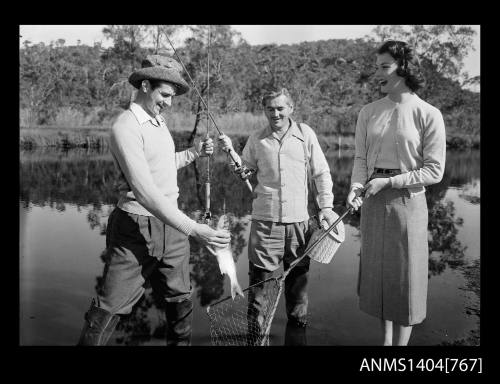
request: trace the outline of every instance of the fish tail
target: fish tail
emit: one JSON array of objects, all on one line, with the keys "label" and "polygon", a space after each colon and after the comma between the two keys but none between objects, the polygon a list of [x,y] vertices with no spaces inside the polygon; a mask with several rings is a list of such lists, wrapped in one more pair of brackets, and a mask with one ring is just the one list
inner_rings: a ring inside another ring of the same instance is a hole
[{"label": "fish tail", "polygon": [[236,297],[236,293],[237,294],[241,296],[244,297],[243,291],[242,290],[240,286],[237,282],[231,284],[231,295],[233,299]]}]

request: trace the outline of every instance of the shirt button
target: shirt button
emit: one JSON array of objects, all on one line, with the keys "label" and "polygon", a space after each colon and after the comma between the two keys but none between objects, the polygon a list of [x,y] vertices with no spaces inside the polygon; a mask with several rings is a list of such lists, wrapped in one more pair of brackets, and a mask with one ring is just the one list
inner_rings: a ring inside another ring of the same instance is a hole
[{"label": "shirt button", "polygon": [[285,184],[283,183],[282,182],[281,187],[285,187]]}]

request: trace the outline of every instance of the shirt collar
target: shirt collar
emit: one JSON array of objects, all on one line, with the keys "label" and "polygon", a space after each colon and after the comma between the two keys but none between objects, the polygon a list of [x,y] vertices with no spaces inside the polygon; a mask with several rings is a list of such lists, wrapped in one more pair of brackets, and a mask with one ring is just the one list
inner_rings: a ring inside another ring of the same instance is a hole
[{"label": "shirt collar", "polygon": [[[286,133],[284,137],[294,136],[303,141],[304,141],[304,136],[297,124],[292,118],[288,118],[290,119],[290,123],[291,125],[289,129]],[[263,130],[263,131],[259,137],[261,139],[265,138],[269,136],[273,136],[273,131],[269,125]]]},{"label": "shirt collar", "polygon": [[153,117],[150,116],[139,104],[132,102],[129,108],[136,118],[140,125],[141,125],[148,121],[151,121],[153,125],[158,126],[159,126],[159,122]]}]

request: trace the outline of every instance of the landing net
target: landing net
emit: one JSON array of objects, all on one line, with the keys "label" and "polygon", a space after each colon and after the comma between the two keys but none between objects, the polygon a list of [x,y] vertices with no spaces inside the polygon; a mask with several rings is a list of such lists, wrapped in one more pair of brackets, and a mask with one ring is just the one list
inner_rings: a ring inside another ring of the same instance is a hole
[{"label": "landing net", "polygon": [[[234,300],[230,296],[208,307],[207,312],[209,319],[212,344],[219,346],[265,346],[269,345],[269,335],[272,322],[279,300],[282,289],[283,276],[276,278],[274,277],[255,284],[243,290],[245,297],[237,295]],[[263,300],[258,302],[254,302],[255,292],[263,290]]]}]

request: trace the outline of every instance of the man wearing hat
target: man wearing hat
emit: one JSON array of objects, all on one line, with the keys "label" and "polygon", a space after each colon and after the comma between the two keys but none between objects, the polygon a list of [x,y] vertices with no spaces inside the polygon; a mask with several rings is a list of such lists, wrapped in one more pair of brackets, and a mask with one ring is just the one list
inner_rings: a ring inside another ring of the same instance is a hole
[{"label": "man wearing hat", "polygon": [[[252,206],[252,220],[248,250],[250,278],[250,286],[271,277],[282,261],[285,269],[304,252],[309,235],[308,192],[308,179],[313,180],[316,192],[315,199],[320,210],[318,215],[320,220],[325,220],[330,226],[338,216],[332,209],[334,197],[332,191],[333,184],[328,164],[314,132],[308,125],[295,122],[291,117],[293,110],[293,102],[289,92],[284,88],[271,90],[264,94],[262,103],[269,126],[249,136],[242,155],[243,170],[250,168],[256,171],[258,184],[254,189],[255,196]],[[307,323],[308,296],[306,292],[310,260],[307,256],[295,266],[285,280],[285,298],[289,326],[304,328]],[[260,327],[263,319],[261,315],[266,306],[264,289],[257,285],[249,294],[249,313],[255,309],[257,314],[254,326]],[[233,149],[231,141],[225,134],[219,137],[223,149],[227,151]]]},{"label": "man wearing hat", "polygon": [[105,264],[102,281],[97,294],[85,316],[85,323],[78,345],[106,345],[121,316],[130,313],[145,291],[144,284],[148,279],[153,289],[153,294],[165,311],[167,322],[167,345],[190,345],[191,333],[192,309],[189,263],[190,250],[188,236],[192,236],[203,245],[224,246],[230,242],[229,232],[222,230],[215,230],[204,224],[196,223],[178,209],[177,200],[179,193],[177,182],[177,169],[186,166],[200,156],[208,156],[214,152],[211,138],[204,141],[197,139],[194,146],[182,152],[175,152],[173,139],[160,112],[165,106],[171,106],[172,97],[187,92],[190,88],[182,77],[180,64],[171,58],[153,54],[142,61],[142,68],[131,74],[129,81],[137,90],[137,96],[128,109],[120,114],[111,128],[110,147],[114,162],[120,174],[118,189],[120,196],[117,206],[108,219],[106,238]]}]

